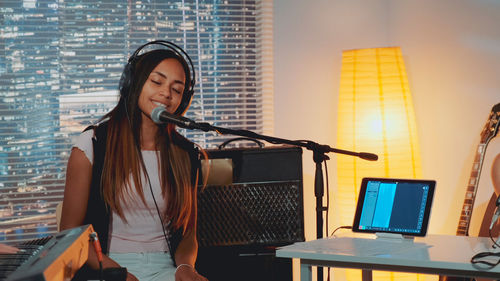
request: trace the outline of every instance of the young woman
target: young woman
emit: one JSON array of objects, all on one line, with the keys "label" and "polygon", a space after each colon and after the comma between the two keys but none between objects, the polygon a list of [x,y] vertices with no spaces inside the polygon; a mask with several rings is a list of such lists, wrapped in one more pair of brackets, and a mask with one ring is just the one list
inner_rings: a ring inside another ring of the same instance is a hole
[{"label": "young woman", "polygon": [[[104,255],[102,268],[127,267],[127,280],[177,280],[208,280],[194,270],[198,246],[196,238],[196,187],[198,178],[199,154],[194,144],[176,133],[174,125],[156,125],[151,118],[151,111],[161,105],[168,113],[182,115],[189,105],[194,85],[194,70],[188,56],[178,47],[166,41],[154,41],[140,47],[134,54],[125,68],[120,84],[120,98],[116,107],[102,118],[99,124],[83,132],[73,148],[68,162],[61,225],[61,230],[91,223],[98,234]],[[99,268],[96,253],[90,251],[87,265],[95,270]],[[162,48],[140,54],[145,45],[163,45]]]}]

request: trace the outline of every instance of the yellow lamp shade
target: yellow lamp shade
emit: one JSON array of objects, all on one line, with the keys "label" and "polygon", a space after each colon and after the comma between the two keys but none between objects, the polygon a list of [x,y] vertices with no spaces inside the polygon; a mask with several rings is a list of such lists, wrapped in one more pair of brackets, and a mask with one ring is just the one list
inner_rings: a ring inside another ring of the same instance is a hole
[{"label": "yellow lamp shade", "polygon": [[[412,99],[408,84],[408,80],[400,47],[381,48],[361,49],[344,51],[342,55],[342,65],[338,108],[337,147],[354,151],[365,151],[377,154],[379,158],[378,162],[365,161],[355,157],[337,155],[337,170],[338,183],[335,206],[340,225],[352,225],[359,186],[363,177],[369,177],[421,178],[421,163],[416,123]],[[384,277],[378,278],[374,274],[375,279],[382,280],[417,280],[410,274],[403,275],[387,273]]]}]

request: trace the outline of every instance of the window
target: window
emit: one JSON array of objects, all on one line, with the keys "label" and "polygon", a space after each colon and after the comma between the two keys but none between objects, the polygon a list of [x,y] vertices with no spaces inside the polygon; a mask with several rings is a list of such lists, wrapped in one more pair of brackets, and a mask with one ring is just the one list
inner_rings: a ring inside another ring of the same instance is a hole
[{"label": "window", "polygon": [[[118,82],[126,60],[137,47],[149,41],[159,39],[171,41],[183,47],[193,59],[197,74],[197,82],[194,99],[185,117],[223,127],[252,130],[258,133],[269,134],[273,131],[272,100],[272,0],[243,0],[209,1],[198,0],[166,1],[159,0],[133,1],[111,0],[106,1],[48,0],[3,0],[0,11],[0,241],[16,243],[56,232],[55,206],[62,201],[66,164],[74,139],[84,128],[98,119],[115,105],[118,97]],[[211,148],[234,136],[218,136],[212,133],[183,130],[184,135],[206,148]]]}]

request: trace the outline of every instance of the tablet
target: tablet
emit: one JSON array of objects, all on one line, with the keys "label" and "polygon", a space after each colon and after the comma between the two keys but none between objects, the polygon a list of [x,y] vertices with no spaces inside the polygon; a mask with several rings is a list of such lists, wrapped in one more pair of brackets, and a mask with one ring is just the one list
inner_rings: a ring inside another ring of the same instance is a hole
[{"label": "tablet", "polygon": [[382,233],[389,233],[400,234],[406,236],[425,236],[427,231],[431,208],[436,182],[432,180],[408,179],[382,178],[363,178],[359,194],[352,231],[357,232]]}]

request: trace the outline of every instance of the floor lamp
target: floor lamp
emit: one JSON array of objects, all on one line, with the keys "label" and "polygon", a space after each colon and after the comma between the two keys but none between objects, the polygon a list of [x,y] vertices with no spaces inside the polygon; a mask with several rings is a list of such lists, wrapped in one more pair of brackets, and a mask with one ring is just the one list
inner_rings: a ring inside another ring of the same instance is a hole
[{"label": "floor lamp", "polygon": [[[417,178],[421,177],[421,163],[415,116],[412,98],[409,88],[407,75],[400,47],[387,47],[365,49],[347,50],[343,52],[338,109],[337,146],[350,150],[356,150],[369,151],[379,155],[378,162],[367,162],[352,157],[337,155],[337,169],[338,185],[337,199],[341,226],[352,224],[358,190],[362,178],[367,176]],[[384,277],[377,278],[378,273],[374,275],[375,280],[416,280],[415,275],[405,275],[408,279],[399,274],[391,273],[385,273]],[[350,272],[347,279],[357,280],[349,277]]]}]

